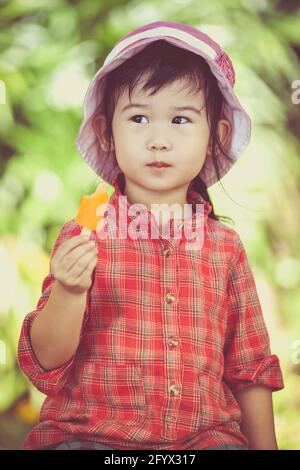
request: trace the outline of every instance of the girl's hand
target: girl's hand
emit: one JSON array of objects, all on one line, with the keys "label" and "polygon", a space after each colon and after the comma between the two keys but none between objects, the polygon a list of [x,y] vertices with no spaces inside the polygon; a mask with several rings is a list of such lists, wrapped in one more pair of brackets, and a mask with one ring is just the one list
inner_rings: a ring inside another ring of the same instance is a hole
[{"label": "girl's hand", "polygon": [[70,292],[75,293],[85,293],[90,287],[92,283],[91,275],[97,263],[97,250],[94,242],[85,238],[81,234],[79,235],[67,240],[61,244],[55,254],[52,258],[50,264],[50,272],[63,287]]}]

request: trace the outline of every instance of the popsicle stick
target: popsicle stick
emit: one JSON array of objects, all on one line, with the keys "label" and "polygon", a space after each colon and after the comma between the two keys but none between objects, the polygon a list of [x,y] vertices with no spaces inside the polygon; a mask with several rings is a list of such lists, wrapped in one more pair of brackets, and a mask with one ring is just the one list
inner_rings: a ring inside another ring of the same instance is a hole
[{"label": "popsicle stick", "polygon": [[82,227],[81,234],[81,235],[90,237],[92,231],[90,231],[92,230],[86,227]]}]

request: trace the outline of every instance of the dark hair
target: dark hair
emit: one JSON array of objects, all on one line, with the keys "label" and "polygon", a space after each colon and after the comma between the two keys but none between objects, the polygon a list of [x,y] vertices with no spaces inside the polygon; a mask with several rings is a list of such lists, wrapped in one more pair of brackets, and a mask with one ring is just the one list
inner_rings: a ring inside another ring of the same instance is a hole
[{"label": "dark hair", "polygon": [[[116,104],[121,94],[128,88],[130,100],[132,91],[145,73],[150,72],[147,80],[143,86],[143,90],[153,89],[151,95],[155,94],[161,87],[180,79],[193,91],[204,88],[207,118],[210,130],[211,155],[214,167],[219,180],[220,176],[216,149],[218,148],[228,160],[233,160],[225,152],[219,139],[217,130],[219,121],[223,115],[224,98],[219,88],[217,80],[211,71],[209,66],[203,58],[191,52],[173,45],[164,40],[157,40],[149,45],[114,69],[105,77],[103,100],[103,107],[106,124],[104,135],[109,147],[110,154],[112,138],[112,122]],[[233,220],[226,216],[216,215],[207,188],[198,174],[191,182],[191,187],[210,203],[212,207],[209,217],[214,219]],[[99,106],[92,117],[96,117],[99,112]]]}]

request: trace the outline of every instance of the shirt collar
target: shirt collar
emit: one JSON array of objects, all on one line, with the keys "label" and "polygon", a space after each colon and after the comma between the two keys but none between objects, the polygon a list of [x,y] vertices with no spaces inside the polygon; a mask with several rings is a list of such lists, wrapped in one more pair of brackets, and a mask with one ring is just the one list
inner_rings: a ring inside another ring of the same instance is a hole
[{"label": "shirt collar", "polygon": [[[139,211],[138,217],[139,221],[143,220],[142,224],[142,228],[136,228],[139,232],[140,236],[144,238],[148,238],[150,230],[151,234],[153,229],[150,224],[154,224],[154,231],[161,239],[165,239],[165,228],[160,228],[153,213],[142,204],[139,210],[138,203],[134,204],[134,211],[130,209],[132,205],[124,193],[125,181],[125,177],[123,173],[119,173],[112,181],[111,183],[115,190],[110,199],[109,203],[113,208],[114,225],[116,222],[116,230],[121,230],[122,236],[127,237],[126,232],[126,227],[130,226],[132,221],[135,219],[137,210]],[[167,232],[171,234],[171,243],[178,244],[182,238],[190,238],[189,233],[193,234],[197,233],[200,238],[201,227],[206,224],[207,218],[212,209],[211,204],[203,198],[200,194],[189,187],[187,197],[188,203],[192,205],[193,212],[192,216],[176,221],[172,218],[169,222],[169,229],[167,228]],[[123,229],[125,231],[123,236]]]},{"label": "shirt collar", "polygon": [[[211,204],[202,196],[196,191],[192,189],[190,184],[188,189],[187,196],[187,200],[189,204],[192,204],[193,214],[192,219],[196,218],[200,214],[202,215],[201,211],[197,213],[196,208],[196,204],[203,204],[203,215],[206,219],[212,210]],[[114,194],[112,196],[110,203],[116,206],[117,202],[119,200],[119,196],[125,196],[124,192],[125,182],[125,178],[124,173],[119,173],[113,178],[112,185],[115,190]],[[127,210],[131,205],[127,199]],[[145,212],[150,212],[147,208]]]}]

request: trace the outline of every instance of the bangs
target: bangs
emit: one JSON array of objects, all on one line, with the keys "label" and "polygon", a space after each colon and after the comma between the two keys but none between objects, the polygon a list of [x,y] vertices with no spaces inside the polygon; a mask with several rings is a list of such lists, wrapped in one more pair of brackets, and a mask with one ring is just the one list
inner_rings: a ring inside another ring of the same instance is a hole
[{"label": "bangs", "polygon": [[182,84],[182,90],[184,90],[189,94],[195,94],[204,88],[205,96],[207,96],[208,80],[209,75],[213,76],[208,65],[204,59],[191,52],[182,49],[171,44],[164,40],[159,40],[153,42],[131,58],[112,71],[109,76],[109,82],[110,86],[114,91],[114,101],[116,105],[119,98],[124,92],[128,92],[130,101],[131,99],[133,90],[140,85],[142,90],[146,92],[150,91],[149,95],[151,96],[157,93],[161,89],[175,82]]}]

